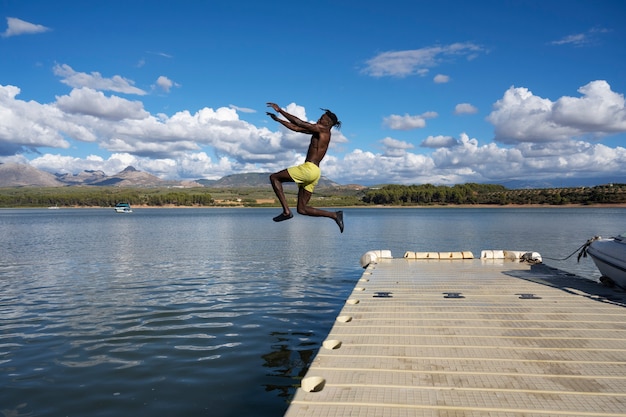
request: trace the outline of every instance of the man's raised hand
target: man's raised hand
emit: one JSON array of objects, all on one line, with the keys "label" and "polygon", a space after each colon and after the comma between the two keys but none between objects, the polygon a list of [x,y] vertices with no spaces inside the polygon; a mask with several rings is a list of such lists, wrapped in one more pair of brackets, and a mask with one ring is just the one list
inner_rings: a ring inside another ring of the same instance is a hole
[{"label": "man's raised hand", "polygon": [[268,107],[272,107],[275,111],[279,112],[280,108],[277,104],[270,102],[268,102],[267,105]]}]

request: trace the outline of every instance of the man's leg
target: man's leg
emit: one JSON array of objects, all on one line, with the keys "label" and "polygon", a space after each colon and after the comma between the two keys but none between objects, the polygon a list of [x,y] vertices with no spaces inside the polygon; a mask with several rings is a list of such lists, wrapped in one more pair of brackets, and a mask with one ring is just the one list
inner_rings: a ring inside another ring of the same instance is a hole
[{"label": "man's leg", "polygon": [[297,208],[297,212],[302,215],[317,217],[327,217],[332,219],[336,222],[340,229],[341,233],[343,233],[344,226],[343,219],[343,211],[332,212],[320,209],[318,209],[308,205],[311,197],[312,193],[308,191],[303,188],[299,188]]},{"label": "man's leg", "polygon": [[294,182],[290,175],[288,171],[285,169],[270,175],[270,181],[274,191],[283,209],[283,213],[280,215],[275,217],[273,221],[281,221],[289,219],[293,217],[293,215],[290,210],[288,206],[286,198],[284,194],[282,183],[285,182]]}]

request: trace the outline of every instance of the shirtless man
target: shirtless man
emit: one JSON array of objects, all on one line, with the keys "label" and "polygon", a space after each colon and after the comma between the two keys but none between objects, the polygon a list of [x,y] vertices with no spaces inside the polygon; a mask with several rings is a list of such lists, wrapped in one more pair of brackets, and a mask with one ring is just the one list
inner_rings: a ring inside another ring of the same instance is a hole
[{"label": "shirtless man", "polygon": [[331,137],[331,128],[336,125],[339,129],[341,124],[336,115],[329,110],[322,108],[325,112],[315,124],[305,122],[281,109],[277,104],[271,102],[266,105],[287,119],[280,119],[275,113],[267,112],[267,115],[284,126],[293,131],[312,135],[305,161],[302,165],[291,167],[270,175],[270,180],[275,193],[281,204],[284,212],[272,219],[276,222],[292,219],[293,215],[287,203],[282,184],[284,182],[294,182],[298,184],[298,193],[297,212],[303,215],[319,217],[327,217],[333,219],[339,227],[342,234],[344,227],[342,211],[332,212],[314,208],[308,205],[314,189],[322,175],[319,166],[328,149]]}]

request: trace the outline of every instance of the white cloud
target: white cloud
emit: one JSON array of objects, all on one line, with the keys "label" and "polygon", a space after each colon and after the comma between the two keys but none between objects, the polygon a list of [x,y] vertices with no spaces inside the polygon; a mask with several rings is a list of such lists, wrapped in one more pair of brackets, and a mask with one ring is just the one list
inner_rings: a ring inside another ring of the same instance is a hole
[{"label": "white cloud", "polygon": [[387,137],[380,141],[386,148],[405,149],[410,149],[414,148],[414,145],[410,143],[391,138],[392,137]]},{"label": "white cloud", "polygon": [[324,162],[323,174],[341,183],[357,183],[366,184],[389,183],[400,183],[404,184],[415,183],[436,182],[440,178],[433,173],[434,165],[432,158],[407,152],[397,156],[389,156],[356,149],[345,156],[342,160],[330,159]]},{"label": "white cloud", "polygon": [[544,178],[553,178],[559,176],[582,176],[586,177],[624,175],[624,167],[626,163],[626,148],[621,147],[611,148],[601,144],[592,144],[582,141],[569,141],[565,146],[528,144],[524,144],[518,147],[523,163],[524,170],[528,176],[538,176]]},{"label": "white cloud", "polygon": [[[70,140],[97,142],[101,148],[108,151],[161,159],[167,157],[179,157],[182,153],[202,151],[203,147],[211,147],[217,154],[245,164],[285,161],[292,162],[298,149],[292,150],[284,143],[296,140],[280,132],[272,132],[266,128],[259,128],[239,119],[236,110],[224,107],[218,109],[204,108],[194,113],[187,111],[178,112],[170,117],[163,115],[152,115],[145,111],[141,102],[131,101],[116,96],[106,97],[103,93],[87,88],[72,90],[69,95],[57,97],[57,103],[43,104],[32,101],[26,102],[17,98],[20,89],[13,86],[0,86],[0,116],[4,122],[0,125],[0,155],[11,155],[28,151],[35,151],[39,147],[70,148]],[[337,131],[333,136],[333,141],[342,142],[346,139]],[[306,149],[307,142],[301,136],[296,139],[300,147]]]},{"label": "white cloud", "polygon": [[179,87],[180,85],[179,84],[174,82],[167,77],[165,76],[159,76],[156,82],[156,86],[165,92],[169,93],[171,88],[174,87]]},{"label": "white cloud", "polygon": [[242,113],[256,113],[256,110],[248,108],[236,106],[237,105],[230,104],[229,107],[230,108]]},{"label": "white cloud", "polygon": [[112,91],[117,93],[141,95],[148,94],[143,90],[133,86],[134,82],[115,74],[112,78],[105,78],[98,72],[93,72],[90,74],[74,71],[69,65],[65,64],[62,65],[56,64],[53,69],[54,74],[62,78],[61,82],[73,88],[78,88],[87,87],[96,90]]},{"label": "white cloud", "polygon": [[597,33],[606,33],[610,31],[603,28],[599,28],[595,27],[583,33],[580,33],[568,35],[560,39],[550,42],[551,45],[572,45],[578,47],[596,43],[598,39],[597,38]]},{"label": "white cloud", "polygon": [[531,179],[542,180],[575,175],[588,177],[623,176],[626,163],[626,147],[610,148],[601,144],[592,144],[582,141],[570,141],[566,143],[541,145],[528,143],[512,148],[503,148],[494,143],[481,145],[478,140],[464,133],[457,139],[442,137],[436,139],[454,141],[454,146],[440,147],[430,155],[420,155],[406,151],[393,154],[387,152],[375,153],[358,149],[347,154],[343,159],[331,158],[324,162],[323,173],[334,180],[345,184],[352,183],[373,184],[388,183],[411,184],[427,183],[438,184],[453,184],[471,182],[488,182],[495,183],[512,179]]},{"label": "white cloud", "polygon": [[467,42],[468,43],[458,43],[442,46],[428,47],[414,50],[392,51],[381,53],[367,61],[363,73],[376,77],[390,76],[399,77],[405,77],[411,75],[425,75],[429,69],[438,66],[443,62],[454,58],[458,56],[465,56],[470,60],[478,53],[484,50],[481,46],[476,44]]},{"label": "white cloud", "polygon": [[[207,179],[218,179],[233,173],[238,168],[245,172],[245,168],[239,167],[226,157],[220,157],[217,161],[213,161],[205,152],[197,152],[199,153],[183,154],[176,162],[176,177],[194,179],[206,178]],[[170,174],[165,177],[172,177]]]},{"label": "white cloud", "polygon": [[450,81],[450,77],[446,75],[441,74],[437,74],[434,78],[433,81],[438,84],[447,83]]},{"label": "white cloud", "polygon": [[102,157],[95,155],[90,155],[85,158],[81,158],[57,154],[45,154],[30,161],[30,164],[36,168],[55,173],[77,173],[86,170],[100,170],[110,175],[120,171],[115,171],[116,168],[111,167],[108,161],[105,161]]},{"label": "white cloud", "polygon": [[[132,166],[141,171],[145,171],[164,179],[180,178],[185,179],[198,179],[202,178],[217,179],[232,173],[237,167],[227,158],[221,158],[214,160],[204,152],[190,153],[182,155],[178,158],[163,158],[159,159],[140,157],[127,153],[115,153],[106,159],[96,155],[90,155],[85,158],[80,158],[55,154],[45,154],[30,161],[31,166],[53,173],[77,173],[86,170],[101,170],[107,175],[117,174],[127,167]],[[26,161],[20,160],[15,162],[25,163]]]},{"label": "white cloud", "polygon": [[396,115],[391,115],[384,118],[383,124],[388,127],[395,130],[409,130],[418,128],[422,128],[426,126],[426,119],[433,118],[437,117],[439,115],[435,112],[427,112],[420,115],[411,115],[405,114],[404,116]]},{"label": "white cloud", "polygon": [[445,136],[440,135],[436,136],[429,136],[422,142],[420,146],[430,148],[452,147],[457,145],[457,140],[450,136]]},{"label": "white cloud", "polygon": [[[323,174],[341,183],[379,184],[384,183],[413,184],[427,183],[448,185],[469,182],[498,182],[511,179],[550,179],[575,173],[591,177],[613,175],[622,171],[626,163],[626,147],[610,148],[600,144],[593,145],[580,140],[568,142],[566,148],[553,145],[524,144],[514,148],[502,148],[493,143],[484,145],[462,133],[454,146],[440,148],[431,155],[422,155],[409,152],[411,144],[390,138],[382,139],[385,152],[377,153],[357,149],[340,158],[329,154],[322,167]],[[32,166],[52,172],[78,172],[86,169],[103,171],[109,175],[119,172],[129,165],[163,178],[195,179],[202,178],[217,179],[235,172],[265,172],[278,170],[290,165],[275,161],[261,166],[223,156],[213,159],[204,151],[182,153],[177,156],[158,158],[144,157],[128,153],[115,153],[106,159],[93,155],[84,159],[66,156],[46,154],[31,161]],[[293,163],[300,162],[303,155],[297,155]]]},{"label": "white cloud", "polygon": [[[148,113],[140,101],[132,101],[85,87],[75,89],[50,104],[20,100],[18,86],[0,86],[0,160],[17,160],[16,155],[40,152],[42,148],[74,148],[74,141],[92,142],[112,156],[105,158],[93,155],[81,158],[49,153],[37,157],[30,163],[51,172],[79,172],[83,170],[102,170],[111,176],[129,165],[168,179],[218,178],[232,173],[276,171],[303,161],[309,139],[277,124],[258,127],[239,118],[240,107],[202,108],[194,112],[185,110],[169,115]],[[429,135],[417,151],[412,143],[388,137],[375,141],[376,153],[366,149],[350,150],[344,155],[337,151],[347,140],[341,131],[333,130],[331,149],[322,166],[323,175],[343,184],[420,183],[450,184],[469,182],[493,182],[516,178],[553,179],[559,176],[577,174],[581,176],[626,175],[626,149],[622,147],[611,148],[585,139],[626,131],[623,95],[613,92],[605,81],[595,81],[579,88],[580,97],[562,97],[554,101],[536,96],[526,89],[511,87],[495,105],[489,120],[495,125],[496,139],[506,144],[484,143],[463,133],[457,138],[445,135]],[[390,116],[384,120],[389,127],[404,130],[424,126],[426,119],[438,116],[433,111],[420,115]],[[308,120],[305,108],[291,102],[285,109],[303,120]],[[456,111],[472,109],[458,105]]]},{"label": "white cloud", "polygon": [[162,115],[158,118],[153,116],[139,120],[126,120],[107,126],[108,132],[101,145],[106,149],[118,152],[128,152],[146,156],[151,155],[158,158],[169,153],[174,154],[189,151],[197,151],[203,146],[211,146],[219,153],[242,159],[254,158],[262,160],[273,159],[278,152],[280,140],[273,140],[272,134],[266,129],[258,129],[246,122],[239,120],[237,113],[230,108],[220,108],[216,110],[204,108],[193,114],[187,111],[178,112],[170,117]]},{"label": "white cloud", "polygon": [[578,34],[576,34],[565,36],[564,38],[554,41],[551,42],[551,44],[555,45],[572,44],[578,46],[579,46],[588,42],[588,39],[586,34],[582,33]]},{"label": "white cloud", "polygon": [[604,80],[591,82],[577,90],[583,97],[562,97],[555,102],[553,108],[553,121],[561,125],[570,126],[579,130],[581,134],[590,133],[596,135],[604,135],[619,132],[626,132],[626,109],[624,95],[612,91],[610,85]]},{"label": "white cloud", "polygon": [[553,152],[533,153],[529,152],[537,144],[527,144],[514,148],[500,148],[494,142],[481,146],[476,139],[470,139],[466,134],[462,134],[458,141],[458,146],[447,148],[441,148],[434,152],[432,157],[435,164],[434,173],[445,176],[445,172],[450,171],[458,173],[464,172],[463,181],[494,182],[511,179],[553,179],[558,176],[562,176],[576,172],[580,175],[592,176],[614,175],[618,172],[623,172],[623,168],[618,168],[626,162],[626,148],[620,148],[610,149],[603,145],[592,145],[581,141],[568,143],[569,152],[558,152],[564,148],[554,146]]},{"label": "white cloud", "polygon": [[562,97],[555,102],[536,96],[529,89],[511,87],[505,93],[503,97],[495,103],[493,112],[486,118],[495,126],[495,140],[503,143],[512,144],[528,142],[537,143],[544,143],[569,140],[573,138],[586,136],[599,137],[626,131],[626,111],[623,95],[613,92],[606,81],[593,81],[578,90],[583,97]]},{"label": "white cloud", "polygon": [[114,121],[118,121],[126,119],[146,119],[150,114],[144,110],[142,101],[131,101],[115,96],[107,97],[101,92],[86,88],[73,89],[69,95],[57,97],[57,107],[66,113],[88,115],[98,118]]},{"label": "white cloud", "polygon": [[2,33],[2,37],[8,37],[21,35],[28,34],[34,34],[46,32],[52,29],[42,25],[30,23],[20,19],[12,17],[7,17],[7,27],[6,31]]},{"label": "white cloud", "polygon": [[0,123],[0,155],[9,155],[35,149],[41,147],[69,148],[69,144],[60,132],[69,126],[64,125],[61,112],[53,106],[38,103],[34,101],[27,102],[16,99],[21,90],[17,87],[9,85],[5,86],[0,85]]},{"label": "white cloud", "polygon": [[386,156],[392,156],[396,157],[405,155],[408,149],[414,148],[414,145],[410,143],[391,138],[392,137],[387,137],[380,141],[385,149],[384,154]]},{"label": "white cloud", "polygon": [[514,150],[499,148],[493,143],[481,146],[477,139],[471,139],[467,134],[463,133],[453,147],[440,147],[432,155],[437,170],[464,169],[471,170],[476,178],[484,179],[489,176],[498,176],[504,171],[502,167],[507,167],[507,172],[513,167],[509,158],[509,152],[516,154]]},{"label": "white cloud", "polygon": [[474,114],[478,112],[478,110],[476,107],[469,103],[460,103],[455,106],[454,114],[458,115],[465,114]]},{"label": "white cloud", "polygon": [[162,57],[170,59],[174,57],[173,56],[169,54],[163,52],[159,52],[147,51],[148,54],[156,55]]}]

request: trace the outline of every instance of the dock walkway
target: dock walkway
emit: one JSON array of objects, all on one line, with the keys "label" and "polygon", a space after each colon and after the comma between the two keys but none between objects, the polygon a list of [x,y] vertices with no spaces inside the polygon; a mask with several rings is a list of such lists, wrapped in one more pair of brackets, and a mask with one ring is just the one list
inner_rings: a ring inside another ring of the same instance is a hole
[{"label": "dock walkway", "polygon": [[515,260],[484,259],[426,260],[376,257],[365,270],[302,381],[286,413],[286,417],[370,416],[375,417],[433,416],[460,417],[508,416],[512,417],[579,416],[626,416],[626,294],[540,264],[532,265]]}]

